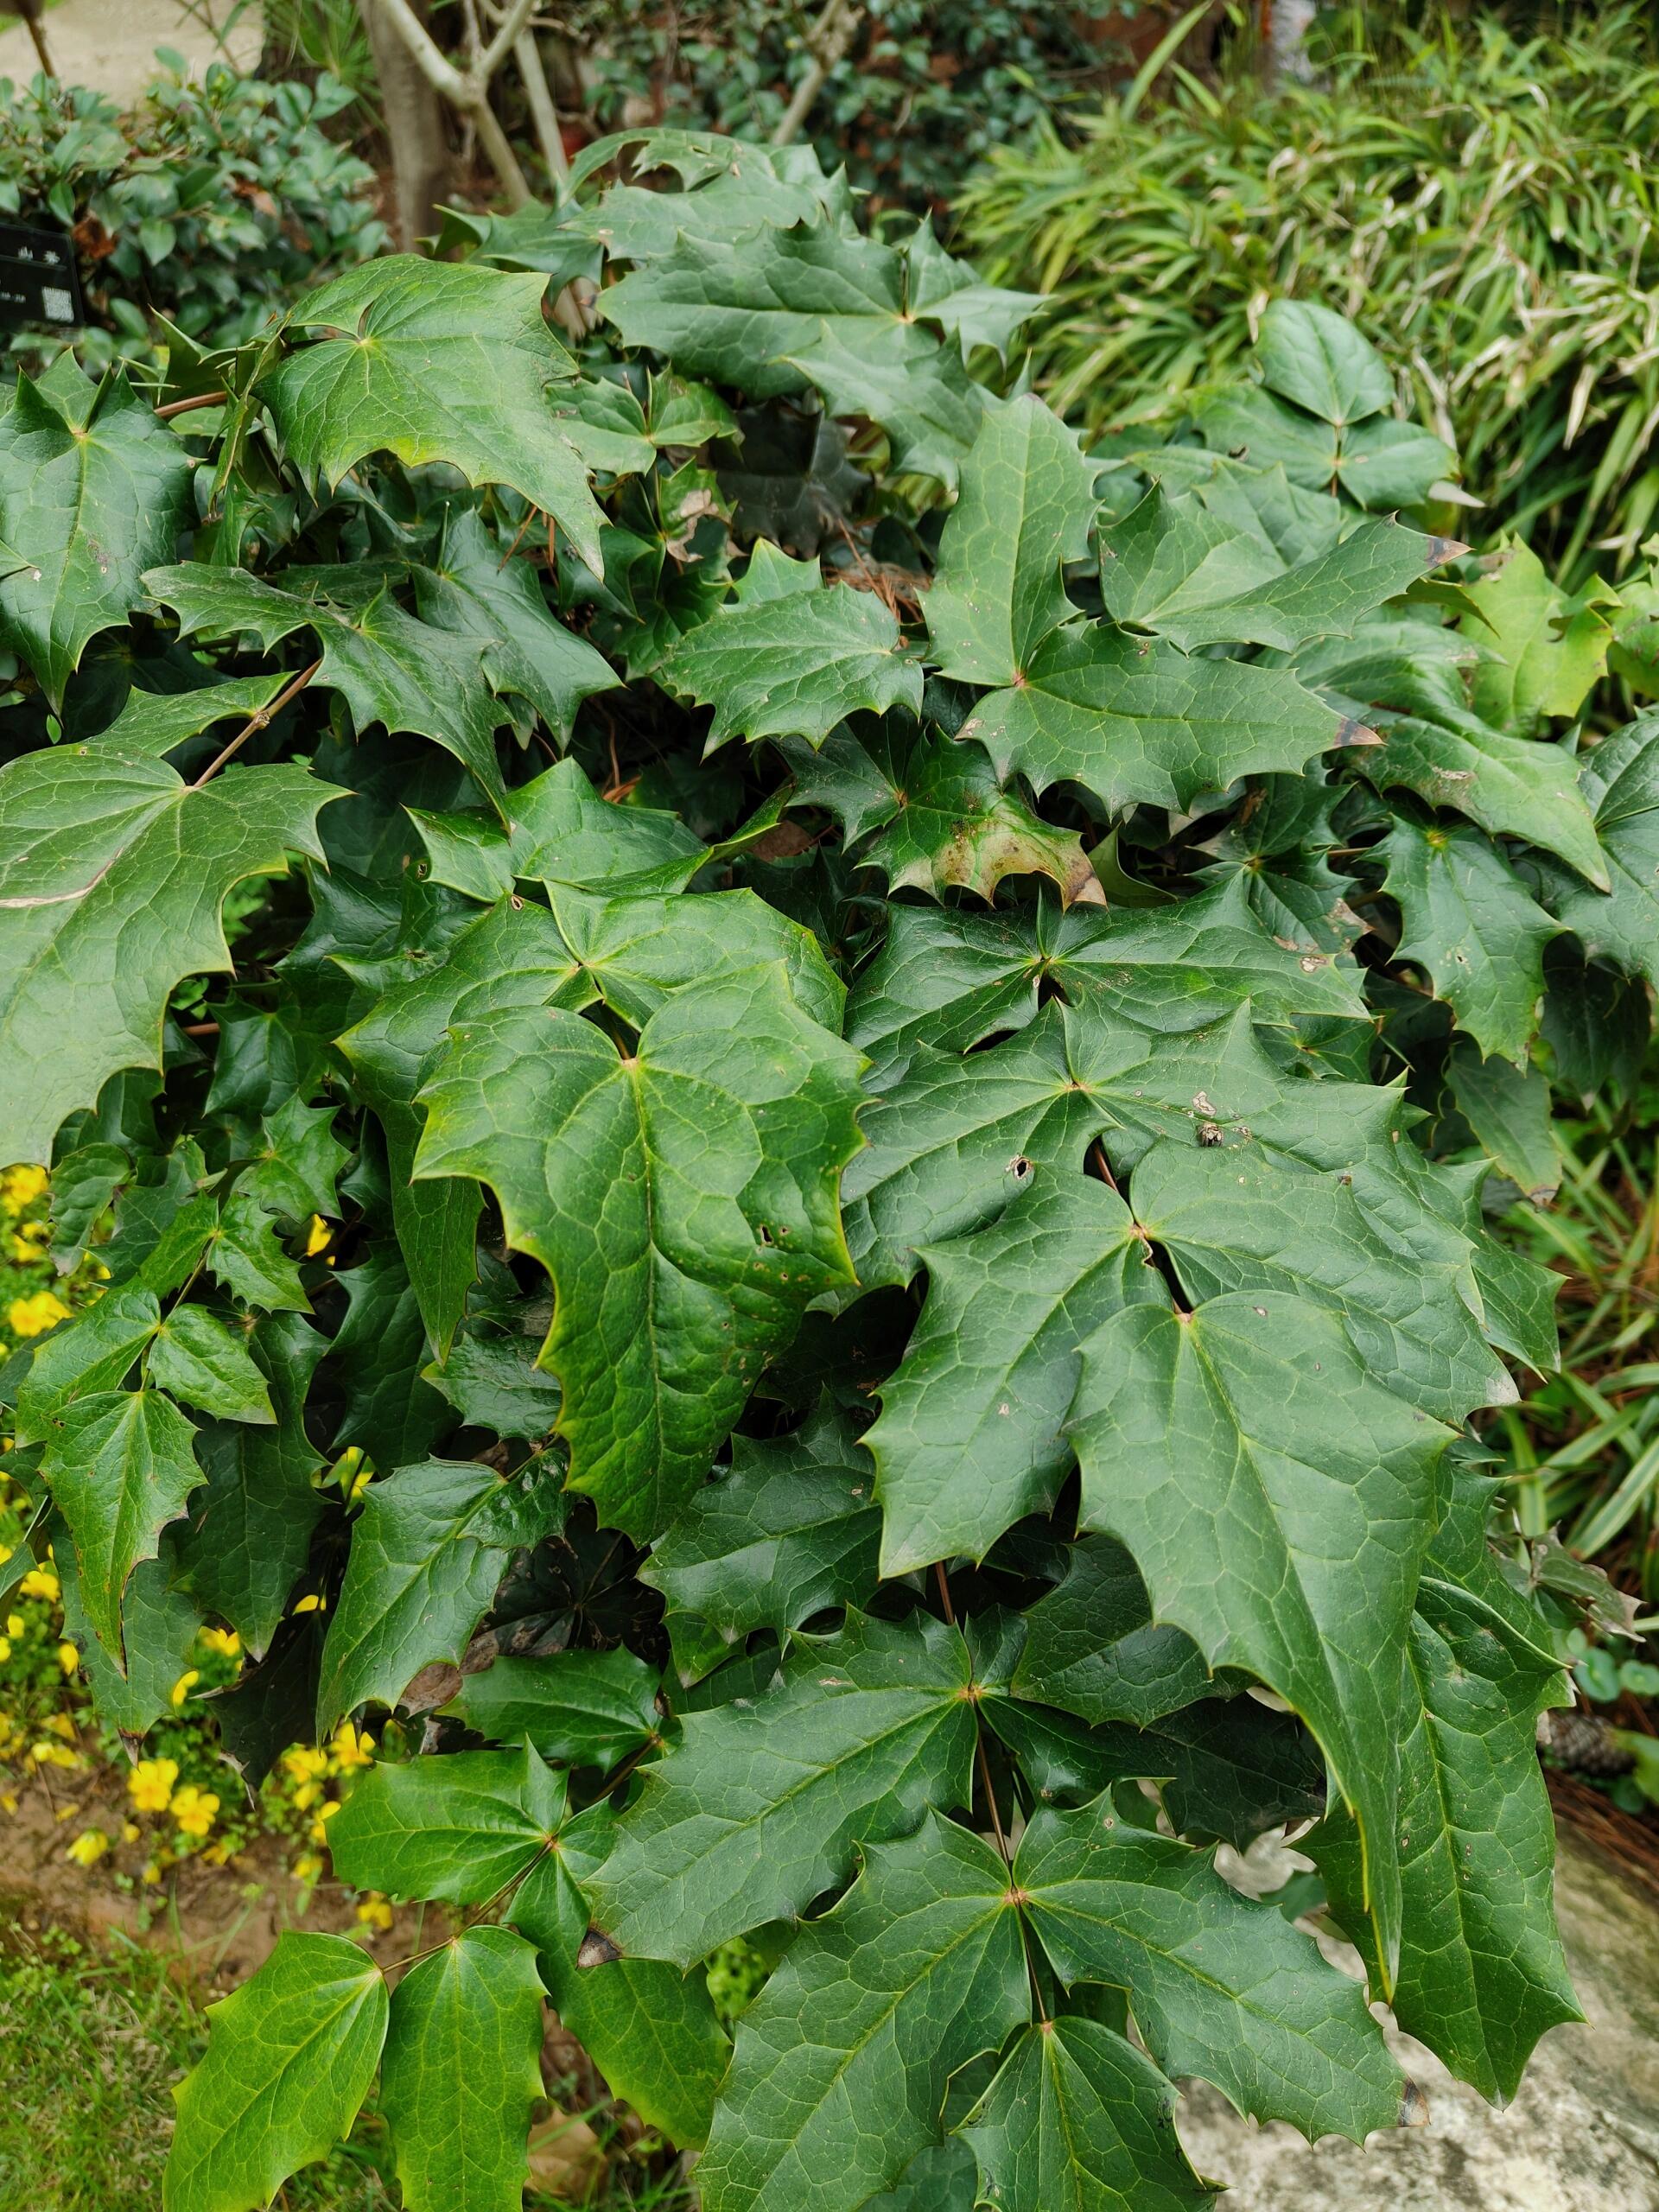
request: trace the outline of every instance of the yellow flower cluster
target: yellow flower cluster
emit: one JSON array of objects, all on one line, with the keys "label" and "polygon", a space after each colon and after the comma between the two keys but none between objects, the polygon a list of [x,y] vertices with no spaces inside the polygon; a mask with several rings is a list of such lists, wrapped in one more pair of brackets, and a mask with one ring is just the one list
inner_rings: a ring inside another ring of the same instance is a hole
[{"label": "yellow flower cluster", "polygon": [[0,1200],[9,1211],[16,1213],[37,1202],[46,1192],[49,1181],[45,1168],[34,1165],[18,1165],[0,1173]]},{"label": "yellow flower cluster", "polygon": [[25,1297],[12,1300],[8,1309],[8,1320],[12,1333],[18,1338],[34,1338],[70,1318],[71,1310],[50,1288],[42,1288]]}]

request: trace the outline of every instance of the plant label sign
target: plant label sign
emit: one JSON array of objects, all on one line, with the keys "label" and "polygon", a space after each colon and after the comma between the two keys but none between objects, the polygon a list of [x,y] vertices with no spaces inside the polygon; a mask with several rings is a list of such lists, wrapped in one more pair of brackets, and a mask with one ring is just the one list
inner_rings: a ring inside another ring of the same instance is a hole
[{"label": "plant label sign", "polygon": [[72,241],[61,232],[10,222],[0,224],[0,328],[11,330],[38,323],[65,329],[78,327],[86,320]]}]

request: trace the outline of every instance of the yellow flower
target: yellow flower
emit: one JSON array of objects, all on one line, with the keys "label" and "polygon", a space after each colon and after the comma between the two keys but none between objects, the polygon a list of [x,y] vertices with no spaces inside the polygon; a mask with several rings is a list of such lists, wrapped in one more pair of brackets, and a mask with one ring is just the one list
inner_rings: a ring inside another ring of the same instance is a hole
[{"label": "yellow flower", "polygon": [[123,1823],[121,1833],[121,1839],[124,1843],[130,1844],[139,1840],[142,1832],[137,1825],[130,1821],[127,1821]]},{"label": "yellow flower", "polygon": [[4,1629],[9,1638],[18,1638],[25,1635],[26,1623],[22,1616],[16,1612],[10,1612],[7,1617]]},{"label": "yellow flower", "polygon": [[10,1638],[0,1637],[0,1663],[3,1663],[11,1657],[12,1648]]},{"label": "yellow flower", "polygon": [[230,1857],[232,1846],[229,1839],[221,1837],[206,1847],[200,1855],[206,1863],[215,1866],[224,1866]]},{"label": "yellow flower", "polygon": [[324,1610],[324,1601],[319,1594],[312,1593],[301,1598],[294,1605],[293,1611],[296,1615]]},{"label": "yellow flower", "polygon": [[36,1765],[49,1764],[68,1770],[78,1770],[86,1764],[79,1754],[62,1743],[37,1742],[29,1747],[29,1758]]},{"label": "yellow flower", "polygon": [[321,1785],[315,1781],[307,1781],[297,1786],[294,1793],[294,1802],[297,1810],[305,1811],[316,1802],[321,1794]]},{"label": "yellow flower", "polygon": [[221,1802],[216,1794],[200,1789],[194,1784],[187,1784],[177,1789],[172,1796],[169,1809],[181,1833],[196,1839],[206,1838],[213,1826]]},{"label": "yellow flower", "polygon": [[287,1771],[296,1778],[301,1781],[325,1777],[328,1770],[327,1754],[320,1748],[306,1746],[294,1746],[283,1755],[283,1764]]},{"label": "yellow flower", "polygon": [[73,1678],[78,1670],[80,1655],[76,1645],[66,1639],[58,1644],[57,1654],[58,1663],[67,1677]]},{"label": "yellow flower", "polygon": [[332,1232],[321,1217],[314,1214],[309,1223],[305,1246],[305,1257],[314,1257],[325,1251],[331,1239]]},{"label": "yellow flower", "polygon": [[[60,1595],[59,1579],[53,1568],[38,1567],[29,1571],[18,1584],[18,1594],[24,1598],[38,1598],[53,1604],[59,1602]],[[10,1625],[14,1616],[8,1619],[8,1632],[15,1636],[22,1633],[23,1624],[20,1618],[16,1629]]]},{"label": "yellow flower", "polygon": [[44,1724],[47,1728],[67,1742],[75,1743],[79,1740],[78,1730],[73,1719],[66,1713],[60,1713],[48,1718]]},{"label": "yellow flower", "polygon": [[175,1710],[181,1709],[191,1690],[200,1679],[200,1669],[190,1669],[185,1671],[174,1684],[169,1694],[169,1700]]},{"label": "yellow flower", "polygon": [[311,1840],[320,1847],[327,1844],[327,1824],[340,1808],[340,1800],[326,1801],[318,1807],[316,1817],[312,1822],[309,1833]]},{"label": "yellow flower", "polygon": [[166,1811],[180,1770],[176,1761],[163,1758],[140,1761],[136,1764],[128,1777],[128,1790],[137,1809],[147,1812]]},{"label": "yellow flower", "polygon": [[85,1869],[89,1869],[111,1848],[111,1840],[105,1833],[97,1827],[90,1827],[82,1831],[67,1848],[66,1857]]},{"label": "yellow flower", "polygon": [[292,1869],[293,1878],[307,1885],[315,1884],[323,1872],[322,1861],[312,1853],[303,1853],[295,1859]]},{"label": "yellow flower", "polygon": [[45,1169],[36,1165],[22,1165],[9,1168],[0,1179],[0,1193],[10,1208],[17,1211],[35,1202],[47,1191],[48,1178]]},{"label": "yellow flower", "polygon": [[9,1324],[15,1335],[26,1338],[35,1337],[70,1317],[70,1309],[50,1289],[41,1289],[27,1297],[12,1300],[8,1310]]},{"label": "yellow flower", "polygon": [[141,1878],[146,1885],[158,1885],[162,1878],[162,1867],[157,1859],[150,1859],[142,1870]]},{"label": "yellow flower", "polygon": [[392,1908],[378,1892],[371,1892],[355,1909],[356,1917],[360,1923],[384,1931],[391,1928],[393,1921]]},{"label": "yellow flower", "polygon": [[330,1741],[337,1770],[341,1771],[371,1765],[373,1761],[374,1738],[365,1732],[360,1732],[348,1719],[337,1727]]},{"label": "yellow flower", "polygon": [[225,1657],[235,1657],[241,1650],[239,1637],[235,1631],[212,1627],[204,1627],[199,1630],[199,1640],[209,1649]]}]

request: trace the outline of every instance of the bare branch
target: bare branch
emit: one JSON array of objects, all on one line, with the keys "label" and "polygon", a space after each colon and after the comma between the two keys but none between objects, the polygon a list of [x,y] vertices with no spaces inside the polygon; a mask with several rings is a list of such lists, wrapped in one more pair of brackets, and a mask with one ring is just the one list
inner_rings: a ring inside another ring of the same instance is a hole
[{"label": "bare branch", "polygon": [[813,60],[772,136],[771,143],[782,147],[793,142],[830,73],[842,60],[862,20],[864,10],[858,0],[828,0],[823,12],[805,41]]}]

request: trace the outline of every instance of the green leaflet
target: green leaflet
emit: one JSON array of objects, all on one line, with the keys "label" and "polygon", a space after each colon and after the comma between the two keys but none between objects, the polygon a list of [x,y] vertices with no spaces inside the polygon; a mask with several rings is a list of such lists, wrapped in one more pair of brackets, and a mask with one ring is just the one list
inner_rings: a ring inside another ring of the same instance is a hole
[{"label": "green leaflet", "polygon": [[461,1904],[482,1904],[527,1874],[558,1835],[566,1811],[565,1782],[525,1745],[515,1751],[485,1751],[420,1758],[401,1764],[378,1762],[362,1775],[331,1826],[330,1849],[338,1876],[354,1886],[376,1889],[393,1897],[429,1898]]},{"label": "green leaflet", "polygon": [[317,472],[332,486],[364,455],[385,448],[407,465],[443,461],[474,484],[508,484],[555,520],[591,568],[600,569],[600,515],[575,448],[554,422],[543,396],[548,383],[569,378],[574,365],[547,329],[541,307],[545,282],[536,274],[516,275],[406,255],[375,260],[305,296],[290,309],[285,328],[334,333],[289,355],[262,387],[288,449],[302,467]]},{"label": "green leaflet", "polygon": [[1395,397],[1393,379],[1376,350],[1344,316],[1317,304],[1281,298],[1270,302],[1263,316],[1257,365],[1266,387],[1338,429],[1391,409]]},{"label": "green leaflet", "polygon": [[1611,877],[1611,895],[1601,897],[1558,873],[1551,880],[1550,906],[1564,926],[1577,931],[1589,953],[1605,955],[1659,986],[1659,716],[1649,710],[1588,753],[1579,769],[1579,785],[1595,814],[1597,833]]},{"label": "green leaflet", "polygon": [[1062,915],[1043,907],[1030,919],[943,912],[916,907],[895,909],[883,948],[858,977],[848,1007],[849,1039],[883,1065],[906,1058],[918,1042],[962,1051],[1000,1029],[1025,1027],[1037,1014],[1039,977],[1049,979],[1074,1006],[1094,1007],[1128,1019],[1145,1032],[1189,1033],[1233,1013],[1248,999],[1257,1021],[1282,1020],[1298,1014],[1358,1014],[1350,969],[1328,956],[1288,951],[1262,929],[1237,880],[1164,908],[1103,914],[1076,907]]},{"label": "green leaflet", "polygon": [[143,599],[143,571],[173,553],[175,537],[187,521],[192,463],[177,440],[114,371],[93,385],[67,354],[38,381],[20,375],[15,401],[0,417],[0,639],[33,667],[54,709],[61,709],[66,685],[92,637],[124,620]]},{"label": "green leaflet", "polygon": [[1246,774],[1300,770],[1314,753],[1357,741],[1351,728],[1283,671],[1195,657],[1104,623],[1057,629],[1033,652],[1021,685],[982,698],[959,734],[979,740],[1003,775],[1017,768],[1039,791],[1061,780],[1078,783],[1111,812],[1138,802],[1179,810]]},{"label": "green leaflet", "polygon": [[1104,1982],[1128,1991],[1130,2013],[1155,2063],[1171,2077],[1195,2075],[1215,2083],[1242,2113],[1287,2120],[1312,2139],[1333,2132],[1360,2142],[1372,2129],[1397,2124],[1405,2086],[1357,1985],[1319,1959],[1315,1945],[1269,1906],[1249,1902],[1215,1874],[1207,1855],[1120,1821],[1108,1796],[1074,1813],[1038,1812],[1027,1829],[1013,1870],[1033,1931],[1063,1982]]},{"label": "green leaflet", "polygon": [[466,512],[449,521],[437,566],[416,570],[416,597],[423,621],[434,627],[484,641],[483,667],[493,690],[522,697],[540,715],[559,741],[566,741],[582,701],[613,686],[618,680],[602,655],[551,614],[529,563],[504,557],[505,551],[476,514]]},{"label": "green leaflet", "polygon": [[1465,1297],[1464,1268],[1406,1254],[1368,1222],[1350,1184],[1335,1175],[1286,1174],[1256,1147],[1198,1148],[1163,1142],[1154,1147],[1135,1172],[1130,1200],[1140,1227],[1171,1256],[1188,1296],[1200,1301],[1230,1290],[1296,1292],[1338,1314],[1357,1351],[1372,1373],[1390,1376],[1400,1396],[1456,1426],[1482,1405],[1514,1402],[1515,1383],[1486,1344]]},{"label": "green leaflet", "polygon": [[252,1361],[245,1344],[224,1322],[200,1306],[176,1306],[157,1332],[149,1357],[149,1375],[155,1384],[200,1410],[220,1418],[275,1424],[276,1419],[266,1382]]},{"label": "green leaflet", "polygon": [[878,714],[899,705],[920,711],[923,677],[918,663],[901,658],[899,628],[891,612],[873,594],[826,586],[721,609],[670,649],[656,672],[670,688],[715,709],[707,742],[710,751],[734,737],[799,736],[819,743],[836,724],[861,708]]},{"label": "green leaflet", "polygon": [[[1541,1710],[1562,1700],[1561,1678],[1493,1609],[1431,1563],[1420,1588],[1406,1656],[1399,1814],[1403,1915],[1401,1964],[1391,2004],[1400,2022],[1485,2095],[1500,2102],[1512,2097],[1537,2039],[1553,2025],[1580,2018],[1555,1929],[1552,1892],[1554,1823],[1536,1754],[1535,1726]],[[1337,1808],[1306,1845],[1324,1872],[1336,1914],[1369,1953],[1370,1939],[1358,1896],[1359,1854],[1351,1817]]]},{"label": "green leaflet", "polygon": [[540,1657],[499,1657],[480,1672],[464,1675],[460,1691],[443,1710],[453,1713],[487,1739],[504,1744],[528,1740],[543,1758],[556,1763],[608,1768],[658,1738],[657,1671],[625,1648],[605,1651],[564,1650]]},{"label": "green leaflet", "polygon": [[191,1497],[188,1526],[177,1533],[181,1585],[191,1591],[205,1611],[219,1615],[235,1629],[255,1659],[264,1656],[308,1557],[311,1535],[322,1510],[322,1498],[312,1484],[322,1456],[305,1433],[303,1410],[312,1376],[328,1345],[320,1332],[297,1316],[278,1313],[262,1317],[248,1341],[253,1366],[269,1392],[275,1425],[257,1427],[244,1421],[212,1420],[198,1431],[194,1445],[203,1484]]},{"label": "green leaflet", "polygon": [[42,1465],[43,1477],[73,1540],[80,1572],[79,1599],[93,1630],[118,1665],[122,1656],[121,1600],[133,1568],[142,1560],[155,1556],[160,1529],[180,1514],[200,1476],[193,1449],[194,1426],[156,1389],[131,1392],[102,1391],[79,1398],[54,1419]]},{"label": "green leaflet", "polygon": [[537,1483],[536,1470],[517,1484],[505,1484],[488,1465],[434,1460],[399,1471],[369,1485],[353,1534],[345,1580],[327,1630],[318,1710],[320,1730],[371,1698],[392,1704],[421,1667],[435,1660],[457,1661],[506,1568],[505,1553],[559,1523],[558,1500]]},{"label": "green leaflet", "polygon": [[391,2131],[398,2178],[408,2212],[519,2212],[528,2170],[528,2131],[533,2107],[544,2095],[538,2061],[543,2037],[542,1989],[533,1948],[507,1929],[476,1925],[463,1931],[404,1974],[391,1998],[382,2066],[380,2107]]},{"label": "green leaflet", "polygon": [[1092,1136],[1104,1134],[1113,1163],[1125,1170],[1160,1135],[1192,1145],[1202,1122],[1232,1130],[1278,1100],[1285,1086],[1252,1037],[1248,1009],[1185,1034],[1159,1035],[1138,1027],[1101,1002],[1070,1009],[1051,1001],[1025,1031],[999,1046],[961,1058],[916,1045],[902,1075],[890,1080],[860,1117],[868,1144],[842,1180],[849,1248],[864,1286],[912,1278],[920,1245],[957,1236],[993,1218],[1027,1181],[1033,1163],[1074,1167]]},{"label": "green leaflet", "polygon": [[860,355],[882,358],[904,313],[900,256],[871,240],[819,224],[784,231],[768,228],[741,242],[687,239],[670,260],[638,268],[601,295],[601,311],[626,342],[647,345],[671,357],[683,372],[746,390],[759,398],[801,390],[806,378],[789,360],[828,335]]},{"label": "green leaflet", "polygon": [[963,1552],[979,1559],[1014,1522],[1051,1505],[1073,1457],[1062,1432],[1077,1385],[1080,1346],[1108,1317],[1135,1300],[1163,1298],[1125,1203],[1101,1183],[1036,1168],[995,1224],[951,1244],[922,1248],[918,1255],[929,1271],[928,1299],[899,1368],[881,1389],[881,1415],[863,1440],[876,1465],[876,1493],[883,1513],[881,1573],[890,1577]]},{"label": "green leaflet", "polygon": [[614,1818],[603,1802],[575,1817],[559,1831],[559,1847],[537,1862],[514,1896],[512,1909],[514,1923],[537,1945],[543,1981],[562,2023],[575,2033],[615,2094],[678,2145],[700,2146],[707,2140],[716,2093],[730,2057],[730,2044],[715,2016],[705,1973],[696,1966],[686,1974],[664,1961],[627,1958],[592,1960],[587,1902],[577,1883],[588,1880],[610,1849]]},{"label": "green leaflet", "polygon": [[16,1442],[49,1442],[73,1402],[93,1394],[118,1390],[160,1325],[160,1308],[156,1296],[146,1288],[113,1288],[72,1324],[60,1326],[38,1343],[16,1389]]},{"label": "green leaflet", "polygon": [[1485,1052],[1523,1065],[1536,1025],[1538,1003],[1543,993],[1543,949],[1559,931],[1559,925],[1530,899],[1508,866],[1480,832],[1463,827],[1426,829],[1399,818],[1386,842],[1389,871],[1385,887],[1399,905],[1404,926],[1399,953],[1423,967],[1437,995],[1451,1003],[1459,1024]]},{"label": "green leaflet", "polygon": [[1144,1577],[1155,1618],[1185,1628],[1211,1664],[1241,1664],[1282,1696],[1314,1731],[1366,1839],[1366,1893],[1387,1980],[1397,1958],[1401,1908],[1394,1799],[1401,1721],[1399,1671],[1419,1565],[1437,1518],[1436,1469],[1449,1433],[1374,1383],[1334,1319],[1306,1299],[1265,1290],[1213,1298],[1188,1318],[1164,1306],[1132,1306],[1105,1323],[1086,1346],[1071,1429],[1083,1471],[1082,1524],[1109,1530],[1127,1546]]},{"label": "green leaflet", "polygon": [[486,681],[483,639],[416,620],[383,590],[336,602],[325,591],[302,595],[242,575],[188,564],[149,570],[144,580],[152,594],[178,613],[181,635],[231,636],[245,629],[259,638],[265,650],[301,628],[315,630],[321,649],[316,682],[341,694],[360,734],[378,722],[391,732],[410,732],[430,738],[463,762],[484,793],[499,807],[503,791],[493,741],[496,728],[509,717]]},{"label": "green leaflet", "polygon": [[359,1947],[341,1937],[283,1931],[271,1956],[251,1980],[210,2009],[207,2053],[176,2092],[178,2126],[162,2187],[166,2212],[255,2212],[298,2166],[323,2157],[349,2128],[372,2080],[387,2028],[388,1999],[380,1971]]},{"label": "green leaflet", "polygon": [[769,1444],[734,1436],[730,1469],[695,1492],[639,1572],[642,1580],[662,1592],[668,1608],[665,1622],[683,1677],[694,1678],[728,1656],[747,1631],[765,1626],[783,1634],[830,1607],[858,1600],[876,1581],[880,1518],[872,1499],[871,1471],[849,1425],[826,1405],[791,1434]]},{"label": "green leaflet", "polygon": [[1198,2181],[1173,2135],[1177,2092],[1145,2056],[1112,2031],[1083,2017],[1064,2016],[1051,2024],[1026,2031],[963,2127],[978,2160],[981,2190],[989,2200],[1012,2212],[1190,2212],[1210,2202],[1212,2186]]},{"label": "green leaflet", "polygon": [[[232,767],[200,791],[187,785],[166,763],[99,747],[73,746],[22,756],[0,771],[0,1116],[16,1159],[45,1161],[64,1115],[94,1100],[106,1077],[123,1066],[160,1066],[163,1007],[181,976],[232,965],[219,918],[226,895],[247,876],[283,872],[292,852],[319,860],[315,815],[335,793],[300,766]],[[67,994],[73,994],[77,1018],[67,1026],[61,1018]],[[145,917],[137,936],[125,925],[135,912]]]},{"label": "green leaflet", "polygon": [[1034,649],[1049,632],[1074,618],[1078,611],[1064,592],[1062,566],[1086,558],[1096,467],[1083,458],[1076,435],[1033,396],[989,408],[963,472],[961,494],[942,531],[936,580],[925,601],[931,651],[944,675],[988,686],[1011,684],[1023,676]]},{"label": "green leaflet", "polygon": [[1299,563],[1285,563],[1253,532],[1234,529],[1195,499],[1170,500],[1157,484],[1123,521],[1100,533],[1102,588],[1107,612],[1117,621],[1161,634],[1185,652],[1218,643],[1248,643],[1289,651],[1313,639],[1350,633],[1369,614],[1447,558],[1447,544],[1382,519],[1362,520],[1340,542]]},{"label": "green leaflet", "polygon": [[1096,1723],[1126,1722],[1142,1728],[1205,1694],[1211,1675],[1200,1652],[1181,1629],[1154,1619],[1144,1580],[1129,1553],[1111,1536],[1084,1535],[1071,1548],[1063,1581],[1024,1615],[1026,1631],[1011,1684],[1015,1696],[1061,1707]]},{"label": "green leaflet", "polygon": [[1466,716],[1452,729],[1436,721],[1407,718],[1392,721],[1382,733],[1383,746],[1356,753],[1357,766],[1381,789],[1402,785],[1433,805],[1453,807],[1491,833],[1519,836],[1565,859],[1599,890],[1610,888],[1609,869],[1570,759],[1560,747],[1506,737]]},{"label": "green leaflet", "polygon": [[835,1910],[798,1935],[783,1964],[739,2023],[732,2069],[716,2107],[714,2132],[697,2172],[706,2212],[849,2212],[896,2181],[912,2156],[938,2137],[938,2113],[950,2074],[1026,2018],[1030,1999],[1007,1871],[986,1843],[931,1815],[915,1836],[869,1851],[865,1872]]},{"label": "green leaflet", "polygon": [[556,1284],[555,1319],[542,1357],[563,1388],[559,1430],[571,1448],[570,1486],[594,1495],[603,1520],[645,1539],[656,1533],[707,1470],[768,1355],[786,1344],[808,1300],[849,1277],[835,1195],[836,1173],[856,1150],[855,1053],[797,1010],[780,967],[769,964],[680,993],[645,1021],[635,1053],[623,1056],[594,1025],[557,1009],[498,1012],[463,1027],[423,1095],[429,1118],[415,1165],[417,1177],[472,1174],[497,1192],[511,1243],[543,1261]]},{"label": "green leaflet", "polygon": [[850,334],[826,318],[812,343],[795,343],[785,357],[788,367],[801,372],[822,394],[827,412],[837,416],[867,416],[885,429],[893,465],[910,473],[933,477],[948,489],[955,486],[962,461],[979,428],[982,402],[980,388],[969,382],[953,351],[944,349],[913,325],[882,327],[879,322]]},{"label": "green leaflet", "polygon": [[588,1886],[598,1924],[624,1954],[667,1958],[686,1966],[731,1934],[794,1914],[851,1869],[855,1847],[903,1831],[927,1805],[962,1802],[973,1742],[968,1652],[957,1632],[924,1615],[910,1626],[886,1625],[853,1613],[836,1637],[800,1639],[797,1652],[764,1696],[686,1715],[678,1744],[643,1772],[640,1796],[618,1821],[614,1849]]}]

